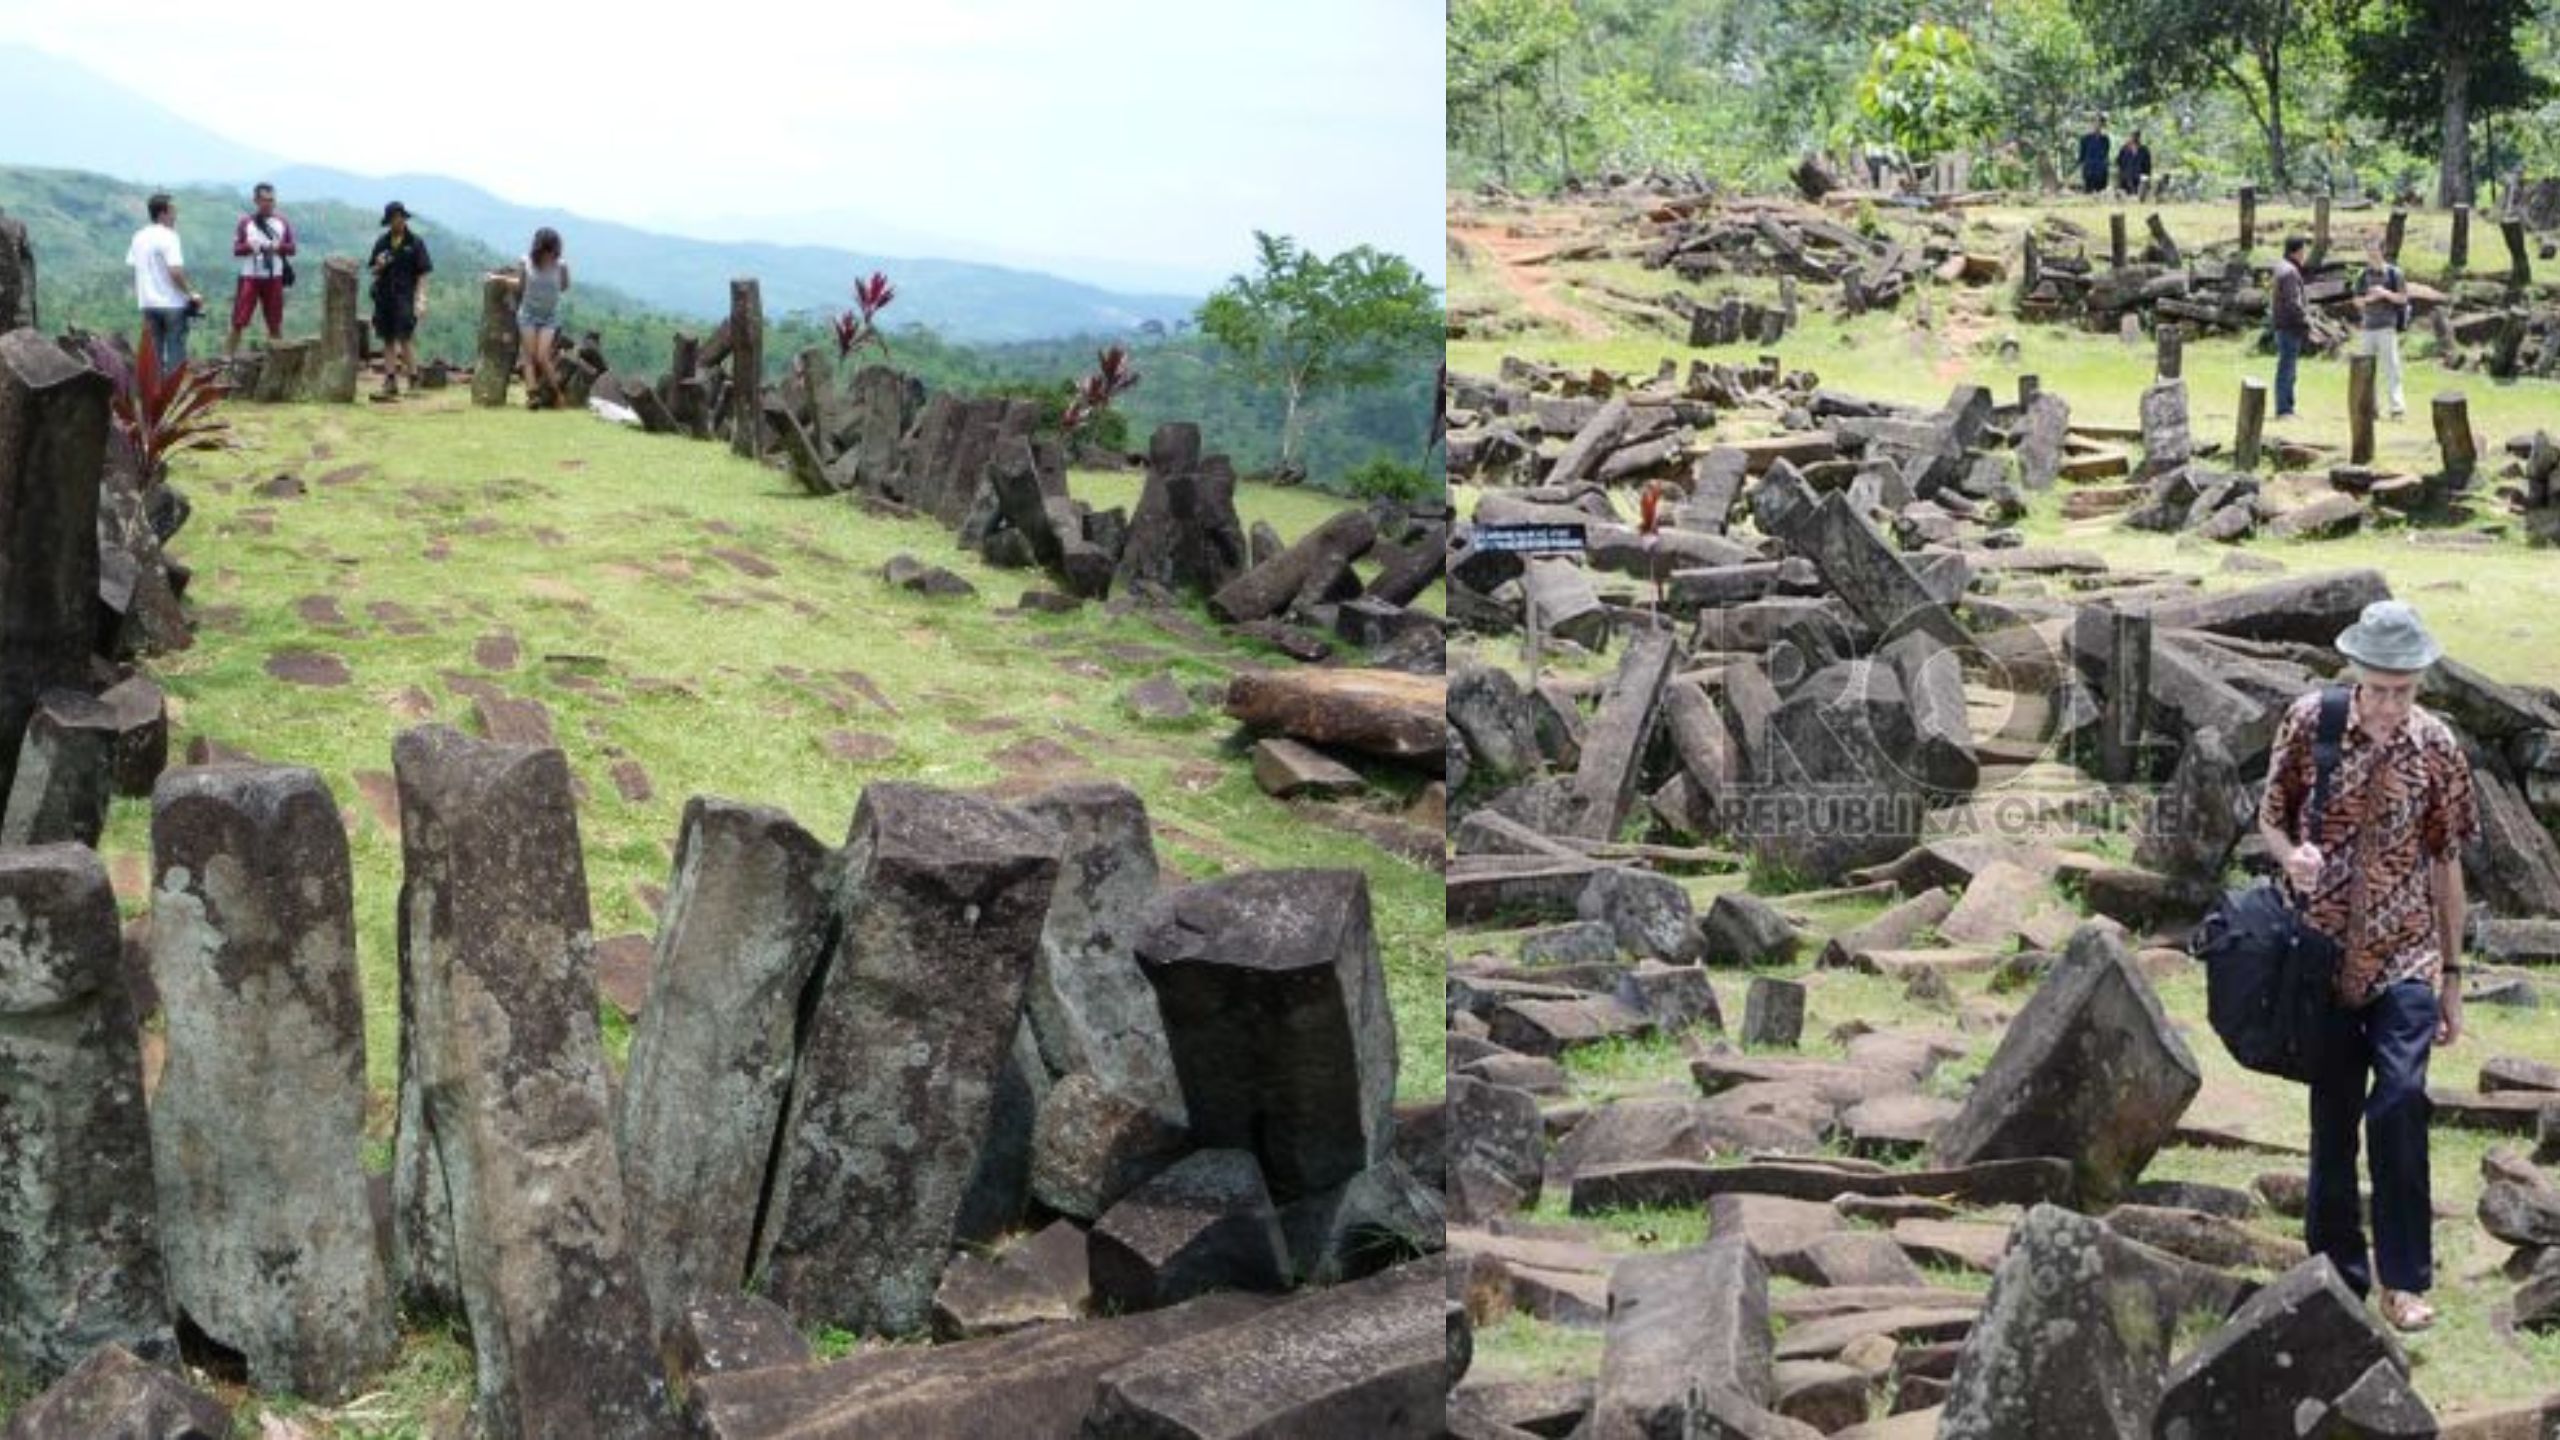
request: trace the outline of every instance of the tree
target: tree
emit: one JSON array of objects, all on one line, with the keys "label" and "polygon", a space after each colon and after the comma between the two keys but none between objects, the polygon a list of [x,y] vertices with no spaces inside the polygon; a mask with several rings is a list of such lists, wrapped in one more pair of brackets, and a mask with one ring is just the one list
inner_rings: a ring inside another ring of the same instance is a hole
[{"label": "tree", "polygon": [[2519,31],[2535,20],[2535,0],[2388,0],[2369,25],[2348,37],[2346,54],[2350,79],[2347,108],[2378,122],[2391,139],[2438,160],[2437,205],[2469,204],[2476,189],[2470,132],[2473,120],[2533,106],[2551,92],[2550,82],[2532,70],[2519,49]]},{"label": "tree", "polygon": [[1232,276],[1198,310],[1199,329],[1218,343],[1224,358],[1252,384],[1279,389],[1284,399],[1278,463],[1284,468],[1296,461],[1308,396],[1330,388],[1376,385],[1394,376],[1400,363],[1440,345],[1446,319],[1427,279],[1409,261],[1360,245],[1327,259],[1302,249],[1293,238],[1255,231],[1258,273]]},{"label": "tree", "polygon": [[[1561,56],[1575,29],[1575,15],[1567,0],[1452,0],[1447,29],[1446,107],[1454,114],[1488,111],[1493,126],[1497,177],[1507,187],[1511,182],[1508,96],[1521,91],[1527,109],[1541,105],[1536,88],[1542,77],[1560,86]],[[1554,116],[1561,137],[1564,118],[1559,110]],[[1561,90],[1547,108],[1556,110]]]},{"label": "tree", "polygon": [[1991,93],[1978,65],[1970,37],[1952,26],[1917,21],[1899,33],[1877,43],[1856,91],[1861,115],[1910,158],[1923,161],[1959,146],[1981,134],[1989,117]]},{"label": "tree", "polygon": [[2117,64],[2134,100],[2165,100],[2184,90],[2221,84],[2240,97],[2265,139],[2271,181],[2279,187],[2290,183],[2284,104],[2287,54],[2318,27],[2343,25],[2361,5],[2361,0],[2073,0],[2074,8],[2100,53]]},{"label": "tree", "polygon": [[2077,133],[2075,126],[2107,99],[2107,80],[2095,47],[2066,0],[2017,0],[1994,9],[1980,46],[1998,114],[2015,127],[2012,136],[2032,160],[2037,185],[2050,191],[2058,182],[2056,160],[2065,138]]}]

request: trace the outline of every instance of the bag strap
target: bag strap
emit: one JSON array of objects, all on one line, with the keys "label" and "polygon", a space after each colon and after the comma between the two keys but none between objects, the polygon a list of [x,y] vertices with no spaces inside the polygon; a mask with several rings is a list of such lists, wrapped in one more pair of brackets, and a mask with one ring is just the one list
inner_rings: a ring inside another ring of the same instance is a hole
[{"label": "bag strap", "polygon": [[2303,828],[2306,836],[2314,834],[2314,826],[2319,826],[2318,839],[2326,841],[2326,815],[2331,779],[2340,759],[2351,694],[2350,686],[2332,685],[2323,689],[2314,741],[2315,776],[2309,811]]}]

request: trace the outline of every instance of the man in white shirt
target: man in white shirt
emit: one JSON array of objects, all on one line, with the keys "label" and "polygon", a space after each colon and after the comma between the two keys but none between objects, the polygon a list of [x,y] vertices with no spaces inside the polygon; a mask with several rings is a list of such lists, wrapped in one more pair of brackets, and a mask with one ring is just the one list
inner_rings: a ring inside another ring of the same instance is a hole
[{"label": "man in white shirt", "polygon": [[164,374],[186,362],[186,333],[191,311],[201,310],[202,301],[185,274],[180,239],[174,228],[175,208],[172,197],[163,193],[150,196],[148,210],[151,223],[137,232],[130,245],[127,262],[135,271],[137,296],[148,337]]}]

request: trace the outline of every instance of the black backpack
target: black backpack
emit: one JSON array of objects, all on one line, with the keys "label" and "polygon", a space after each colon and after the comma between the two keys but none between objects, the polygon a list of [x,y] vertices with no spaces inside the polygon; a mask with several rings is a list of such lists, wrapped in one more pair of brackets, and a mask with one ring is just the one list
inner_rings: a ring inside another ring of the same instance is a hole
[{"label": "black backpack", "polygon": [[[2277,879],[2227,893],[2199,925],[2191,940],[2190,951],[2207,966],[2208,1020],[2234,1059],[2248,1069],[2306,1083],[2319,1066],[2319,1042],[2341,953],[2339,943],[2312,927]],[[2346,686],[2330,686],[2323,692],[2314,744],[2315,782],[2303,829],[2307,832],[2324,819],[2330,779],[2339,758],[2350,696]]]}]

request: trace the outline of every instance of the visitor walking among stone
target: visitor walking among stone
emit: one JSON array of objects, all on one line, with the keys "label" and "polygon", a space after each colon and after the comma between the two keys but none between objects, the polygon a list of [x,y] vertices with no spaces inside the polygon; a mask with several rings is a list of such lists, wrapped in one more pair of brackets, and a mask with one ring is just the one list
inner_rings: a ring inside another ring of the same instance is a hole
[{"label": "visitor walking among stone", "polygon": [[2079,166],[2085,192],[2092,195],[2100,194],[2106,187],[2109,156],[2109,138],[2106,133],[2106,117],[2100,113],[2089,131],[2080,138],[2078,145]]},{"label": "visitor walking among stone", "polygon": [[[2442,651],[2406,603],[2386,600],[2370,604],[2335,644],[2354,665],[2346,724],[2324,811],[2308,835],[2297,828],[2314,785],[2320,692],[2294,701],[2282,720],[2258,817],[2262,839],[2302,903],[2309,924],[2338,942],[2340,961],[2318,1041],[2310,1098],[2311,1154],[2305,1239],[2361,1297],[2378,1277],[2383,1316],[2402,1331],[2427,1328],[2436,1314],[2423,1298],[2433,1279],[2426,1064],[2433,1046],[2454,1044],[2462,1030],[2459,976],[2465,902],[2461,850],[2480,830],[2471,774],[2461,744],[2445,721],[2414,705],[2420,680]],[[2370,1259],[2362,1226],[2356,1163],[2360,1120],[2370,1148],[2374,1242]]]},{"label": "visitor walking among stone", "polygon": [[2377,357],[2379,369],[2388,387],[2388,414],[2396,420],[2405,414],[2400,335],[2409,321],[2410,300],[2403,271],[2387,260],[2381,240],[2377,234],[2366,241],[2366,266],[2360,298],[2361,312],[2360,353]]},{"label": "visitor walking among stone", "polygon": [[2135,131],[2116,155],[2118,190],[2126,197],[2139,196],[2152,171],[2152,156],[2139,131]]},{"label": "visitor walking among stone", "polygon": [[2273,268],[2273,305],[2271,325],[2278,357],[2275,385],[2275,415],[2279,420],[2295,414],[2298,361],[2304,344],[2309,336],[2309,320],[2304,293],[2305,280],[2300,267],[2307,251],[2307,240],[2295,235],[2285,240],[2281,257]]},{"label": "visitor walking among stone", "polygon": [[202,299],[184,272],[181,240],[175,229],[176,210],[171,196],[161,193],[150,196],[147,205],[149,223],[132,238],[126,263],[135,271],[137,298],[148,338],[163,372],[173,370],[186,362],[188,319],[202,311]]},{"label": "visitor walking among stone", "polygon": [[235,356],[243,333],[253,317],[262,314],[270,343],[281,339],[285,289],[292,276],[291,258],[298,250],[291,222],[277,212],[274,186],[261,182],[253,190],[254,212],[242,215],[235,225],[233,253],[240,263],[225,356]]},{"label": "visitor walking among stone", "polygon": [[383,210],[383,233],[377,238],[368,260],[373,277],[374,327],[385,346],[386,381],[377,398],[395,398],[404,372],[415,385],[414,331],[428,312],[426,278],[434,268],[425,241],[408,226],[409,214],[402,203],[394,200]]}]

